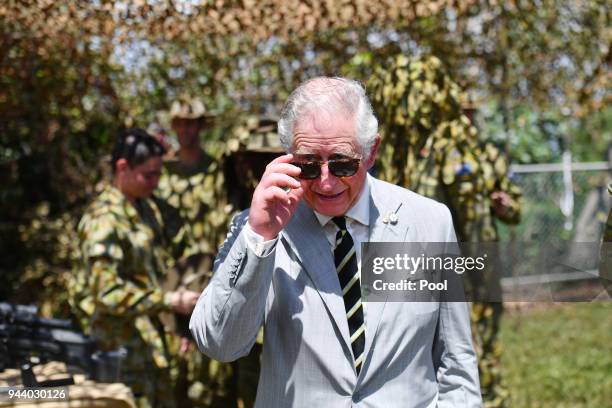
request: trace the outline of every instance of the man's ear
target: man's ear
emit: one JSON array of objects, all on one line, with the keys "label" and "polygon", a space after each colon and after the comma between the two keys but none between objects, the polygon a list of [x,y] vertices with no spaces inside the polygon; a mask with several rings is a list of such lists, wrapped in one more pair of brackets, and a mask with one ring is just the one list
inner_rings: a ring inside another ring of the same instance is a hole
[{"label": "man's ear", "polygon": [[378,133],[375,138],[375,140],[371,148],[369,157],[367,162],[366,163],[366,168],[368,169],[372,168],[375,162],[376,158],[381,139]]},{"label": "man's ear", "polygon": [[115,171],[116,173],[123,172],[127,169],[129,165],[126,159],[125,158],[122,158],[118,159],[115,165]]}]

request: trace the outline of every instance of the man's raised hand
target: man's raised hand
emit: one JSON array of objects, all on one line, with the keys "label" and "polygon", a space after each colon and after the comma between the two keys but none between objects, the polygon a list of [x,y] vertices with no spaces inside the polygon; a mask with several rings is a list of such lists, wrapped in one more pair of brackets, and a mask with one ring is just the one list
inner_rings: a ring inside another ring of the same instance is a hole
[{"label": "man's raised hand", "polygon": [[300,168],[289,163],[293,160],[293,155],[288,154],[278,157],[269,163],[259,183],[254,192],[250,209],[248,222],[252,230],[267,240],[275,238],[292,217],[303,194],[303,190],[299,181],[295,179],[300,173]]}]

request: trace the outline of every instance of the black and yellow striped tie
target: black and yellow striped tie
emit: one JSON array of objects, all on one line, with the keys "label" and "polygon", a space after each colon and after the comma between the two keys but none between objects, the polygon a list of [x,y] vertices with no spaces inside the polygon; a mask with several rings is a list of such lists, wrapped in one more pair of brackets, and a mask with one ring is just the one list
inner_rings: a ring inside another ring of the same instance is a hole
[{"label": "black and yellow striped tie", "polygon": [[361,298],[360,280],[357,263],[357,259],[353,240],[346,228],[346,221],[344,217],[335,217],[331,220],[340,228],[336,236],[336,247],[334,251],[335,262],[346,311],[350,336],[351,345],[353,353],[355,368],[358,374],[362,366],[364,357],[365,335],[365,330],[363,308]]}]

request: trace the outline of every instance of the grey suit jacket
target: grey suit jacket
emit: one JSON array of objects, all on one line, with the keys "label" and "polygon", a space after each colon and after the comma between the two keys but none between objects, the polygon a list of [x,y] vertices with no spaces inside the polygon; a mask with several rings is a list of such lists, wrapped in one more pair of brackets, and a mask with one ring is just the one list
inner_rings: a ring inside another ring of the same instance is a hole
[{"label": "grey suit jacket", "polygon": [[[215,274],[200,298],[191,317],[190,328],[201,351],[216,360],[231,361],[248,354],[255,341],[259,328],[264,324],[264,342],[261,372],[255,407],[478,407],[482,406],[476,360],[471,341],[468,307],[465,303],[368,302],[366,306],[366,327],[365,360],[358,376],[353,366],[349,332],[341,290],[335,271],[332,251],[312,210],[301,203],[293,218],[281,233],[273,251],[265,257],[258,257],[248,246],[242,228],[246,224],[247,211],[236,217],[217,258]],[[446,242],[455,240],[450,211],[441,204],[394,185],[371,178],[370,220],[370,241],[389,242]],[[395,211],[401,202],[397,224],[382,223],[384,215]]]}]

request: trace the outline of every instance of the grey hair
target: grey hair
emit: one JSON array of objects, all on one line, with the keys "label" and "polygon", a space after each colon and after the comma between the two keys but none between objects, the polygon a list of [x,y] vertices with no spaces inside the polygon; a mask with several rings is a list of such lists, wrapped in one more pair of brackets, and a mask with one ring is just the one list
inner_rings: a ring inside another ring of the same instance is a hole
[{"label": "grey hair", "polygon": [[358,144],[362,150],[364,159],[368,159],[378,132],[378,121],[373,112],[372,106],[367,96],[364,88],[359,82],[341,77],[317,77],[303,83],[291,93],[281,112],[281,116],[278,122],[278,131],[281,144],[288,153],[293,145],[293,134],[296,123],[307,115],[318,110],[324,110],[335,114],[339,109],[353,116],[355,123],[355,134]]}]

